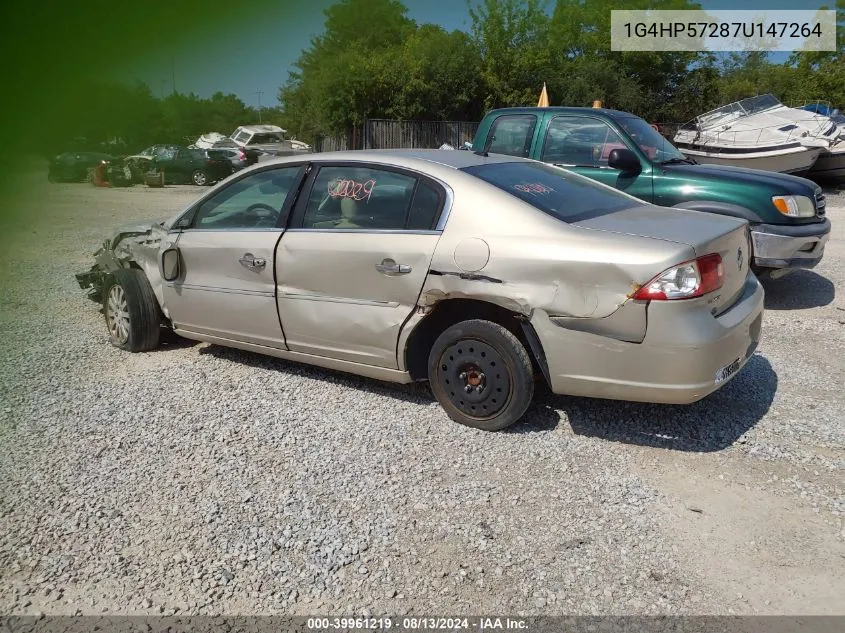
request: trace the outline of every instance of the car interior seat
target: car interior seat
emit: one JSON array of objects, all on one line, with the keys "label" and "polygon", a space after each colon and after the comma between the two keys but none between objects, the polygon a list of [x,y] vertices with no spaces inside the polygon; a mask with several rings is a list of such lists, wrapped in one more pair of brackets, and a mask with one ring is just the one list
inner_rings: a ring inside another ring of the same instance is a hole
[{"label": "car interior seat", "polygon": [[359,203],[353,199],[348,197],[343,197],[340,202],[340,219],[335,223],[335,227],[340,228],[360,228],[359,224],[356,220],[359,213]]}]

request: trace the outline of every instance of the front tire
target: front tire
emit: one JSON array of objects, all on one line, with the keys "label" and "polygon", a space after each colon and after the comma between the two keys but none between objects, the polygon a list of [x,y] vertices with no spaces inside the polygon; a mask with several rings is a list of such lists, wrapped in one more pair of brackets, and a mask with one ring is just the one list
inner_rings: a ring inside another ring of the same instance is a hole
[{"label": "front tire", "polygon": [[140,270],[133,268],[115,270],[110,276],[105,288],[104,301],[104,314],[112,345],[130,352],[141,352],[157,348],[159,341],[161,320],[157,301],[146,275]]},{"label": "front tire", "polygon": [[488,431],[501,430],[519,421],[531,403],[534,392],[534,379],[531,361],[525,348],[515,335],[499,324],[484,320],[471,320],[458,323],[448,328],[437,338],[429,354],[428,373],[431,388],[436,398],[452,420],[464,425]]}]

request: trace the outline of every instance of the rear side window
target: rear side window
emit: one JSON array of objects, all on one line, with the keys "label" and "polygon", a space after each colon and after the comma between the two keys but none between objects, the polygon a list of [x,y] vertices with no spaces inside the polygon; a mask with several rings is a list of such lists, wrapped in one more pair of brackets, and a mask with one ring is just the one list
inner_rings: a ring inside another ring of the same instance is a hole
[{"label": "rear side window", "polygon": [[573,222],[628,208],[646,204],[612,188],[601,185],[592,180],[565,170],[540,163],[528,162],[497,163],[467,167],[462,170],[565,222]]},{"label": "rear side window", "polygon": [[536,123],[536,115],[505,115],[495,119],[488,134],[486,145],[487,151],[491,153],[503,154],[520,157],[528,157]]},{"label": "rear side window", "polygon": [[433,230],[443,203],[439,191],[424,182],[419,182],[414,195],[409,212],[408,220],[406,228],[410,230]]},{"label": "rear side window", "polygon": [[406,175],[367,166],[353,167],[330,166],[321,168],[317,175],[309,197],[302,228],[317,229],[345,229],[396,230],[403,229],[416,183],[416,179]]}]

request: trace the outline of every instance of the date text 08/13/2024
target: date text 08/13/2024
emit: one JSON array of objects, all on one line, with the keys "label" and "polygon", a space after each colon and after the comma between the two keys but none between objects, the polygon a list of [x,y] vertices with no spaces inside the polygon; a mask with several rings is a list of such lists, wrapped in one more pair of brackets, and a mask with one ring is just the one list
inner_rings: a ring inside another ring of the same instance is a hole
[{"label": "date text 08/13/2024", "polygon": [[447,617],[419,617],[389,618],[385,617],[371,618],[340,617],[340,618],[312,617],[307,620],[307,628],[314,631],[349,630],[387,630],[410,631],[430,631],[437,630],[452,631],[460,629],[467,630],[528,630],[528,622],[523,619],[515,618],[481,617],[477,618],[457,617],[453,618]]}]

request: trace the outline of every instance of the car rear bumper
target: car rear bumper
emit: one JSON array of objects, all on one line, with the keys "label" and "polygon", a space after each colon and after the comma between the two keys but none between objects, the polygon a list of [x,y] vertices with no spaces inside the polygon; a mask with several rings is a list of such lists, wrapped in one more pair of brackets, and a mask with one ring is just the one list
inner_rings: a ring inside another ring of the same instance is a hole
[{"label": "car rear bumper", "polygon": [[820,262],[823,256],[825,245],[829,238],[831,227],[830,219],[826,219],[822,222],[800,225],[773,225],[763,224],[752,227],[751,232],[754,251],[754,265],[763,268],[812,268]]},{"label": "car rear bumper", "polygon": [[[643,343],[631,343],[599,335],[576,331],[555,325],[543,310],[535,310],[531,322],[542,345],[552,391],[559,394],[669,404],[688,404],[701,399],[726,384],[751,357],[759,341],[762,322],[764,290],[754,275],[748,275],[740,298],[725,312],[716,317],[712,316],[706,304],[680,306],[678,302],[651,302],[648,307],[648,328]],[[736,370],[726,379],[716,382],[717,371],[735,363]]]}]

